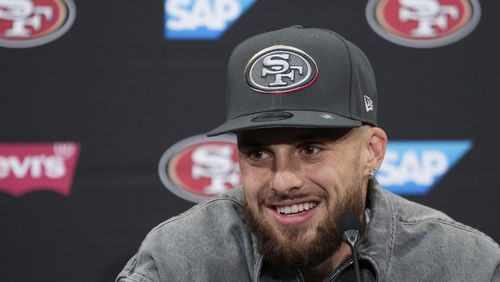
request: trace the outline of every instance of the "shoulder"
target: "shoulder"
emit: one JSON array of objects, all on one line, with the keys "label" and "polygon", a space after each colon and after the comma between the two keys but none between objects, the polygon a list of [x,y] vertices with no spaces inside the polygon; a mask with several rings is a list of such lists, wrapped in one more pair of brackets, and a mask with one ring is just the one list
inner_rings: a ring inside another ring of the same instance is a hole
[{"label": "shoulder", "polygon": [[160,237],[164,236],[161,234],[173,235],[183,233],[183,231],[200,232],[208,235],[207,232],[215,229],[219,230],[225,226],[240,223],[242,218],[243,197],[243,193],[241,189],[237,188],[221,195],[210,199],[196,205],[190,209],[161,223],[157,226],[147,235],[146,239]]},{"label": "shoulder", "polygon": [[[386,191],[383,191],[392,209],[394,224],[394,234],[393,257],[396,264],[416,265],[429,274],[435,273],[439,277],[443,277],[443,281],[450,281],[458,277],[473,280],[481,277],[489,281],[493,272],[500,263],[500,249],[498,244],[488,236],[474,228],[456,221],[444,213],[417,203],[410,201]],[[480,260],[481,264],[477,265]]]},{"label": "shoulder", "polygon": [[477,241],[477,244],[483,245],[500,255],[500,249],[498,244],[492,239],[481,231],[459,222],[453,219],[444,213],[435,209],[413,202],[387,191],[384,191],[392,205],[394,218],[396,222],[408,229],[412,229],[415,233],[419,229],[422,233],[442,237],[446,235],[454,235],[449,237],[450,240],[463,245],[464,241]]},{"label": "shoulder", "polygon": [[151,249],[155,251],[161,251],[167,249],[175,249],[185,253],[188,249],[197,245],[209,246],[220,242],[228,238],[227,236],[233,237],[244,236],[245,230],[243,223],[243,195],[242,190],[238,188],[226,193],[198,204],[180,215],[173,217],[158,225],[147,235],[142,247]]},{"label": "shoulder", "polygon": [[160,224],[151,230],[142,243],[136,255],[126,267],[122,273],[126,273],[151,277],[157,276],[160,278],[197,280],[196,275],[208,277],[213,273],[225,273],[229,270],[234,270],[233,275],[241,274],[252,265],[253,257],[253,248],[251,237],[244,224],[243,209],[243,193],[241,187],[196,205],[187,211],[177,216],[171,218]]}]

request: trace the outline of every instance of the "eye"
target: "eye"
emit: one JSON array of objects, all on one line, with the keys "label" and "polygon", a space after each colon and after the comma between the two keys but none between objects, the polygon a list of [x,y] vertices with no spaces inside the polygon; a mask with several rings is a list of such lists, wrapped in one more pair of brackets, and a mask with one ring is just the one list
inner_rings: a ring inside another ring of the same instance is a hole
[{"label": "eye", "polygon": [[302,145],[301,146],[301,152],[305,155],[310,156],[314,156],[320,153],[323,150],[318,146],[313,144],[307,143]]},{"label": "eye", "polygon": [[257,161],[269,158],[270,157],[270,153],[263,149],[257,148],[256,149],[252,149],[248,150],[245,152],[244,153],[248,158],[252,160]]}]

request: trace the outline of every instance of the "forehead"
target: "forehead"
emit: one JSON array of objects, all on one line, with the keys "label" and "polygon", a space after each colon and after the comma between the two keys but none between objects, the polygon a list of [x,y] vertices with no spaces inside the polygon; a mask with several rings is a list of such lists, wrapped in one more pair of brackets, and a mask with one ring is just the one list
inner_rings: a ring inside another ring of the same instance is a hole
[{"label": "forehead", "polygon": [[293,144],[305,141],[320,141],[325,142],[336,141],[348,135],[353,129],[351,128],[265,128],[263,129],[246,130],[237,134],[238,140],[238,145],[248,145],[257,144],[261,145],[280,144]]}]

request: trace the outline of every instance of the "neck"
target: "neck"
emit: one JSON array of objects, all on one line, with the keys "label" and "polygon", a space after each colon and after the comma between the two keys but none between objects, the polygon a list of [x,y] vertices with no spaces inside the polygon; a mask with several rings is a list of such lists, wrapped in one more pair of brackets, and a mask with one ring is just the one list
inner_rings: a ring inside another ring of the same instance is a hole
[{"label": "neck", "polygon": [[305,281],[323,281],[329,275],[351,254],[351,250],[347,244],[343,242],[338,250],[329,258],[323,262],[314,267],[306,269],[302,269],[302,273],[304,276]]}]

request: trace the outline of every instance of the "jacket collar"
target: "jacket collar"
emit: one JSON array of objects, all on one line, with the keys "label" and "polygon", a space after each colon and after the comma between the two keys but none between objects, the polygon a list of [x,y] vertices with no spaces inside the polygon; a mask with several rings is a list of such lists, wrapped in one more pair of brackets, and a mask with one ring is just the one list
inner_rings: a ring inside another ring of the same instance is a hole
[{"label": "jacket collar", "polygon": [[387,272],[391,259],[395,238],[395,227],[394,212],[392,203],[388,198],[387,192],[380,186],[376,180],[369,181],[368,190],[368,199],[367,206],[370,211],[370,220],[368,224],[366,232],[364,233],[359,245],[358,250],[361,257],[371,262],[374,267],[378,277],[383,273]]}]

